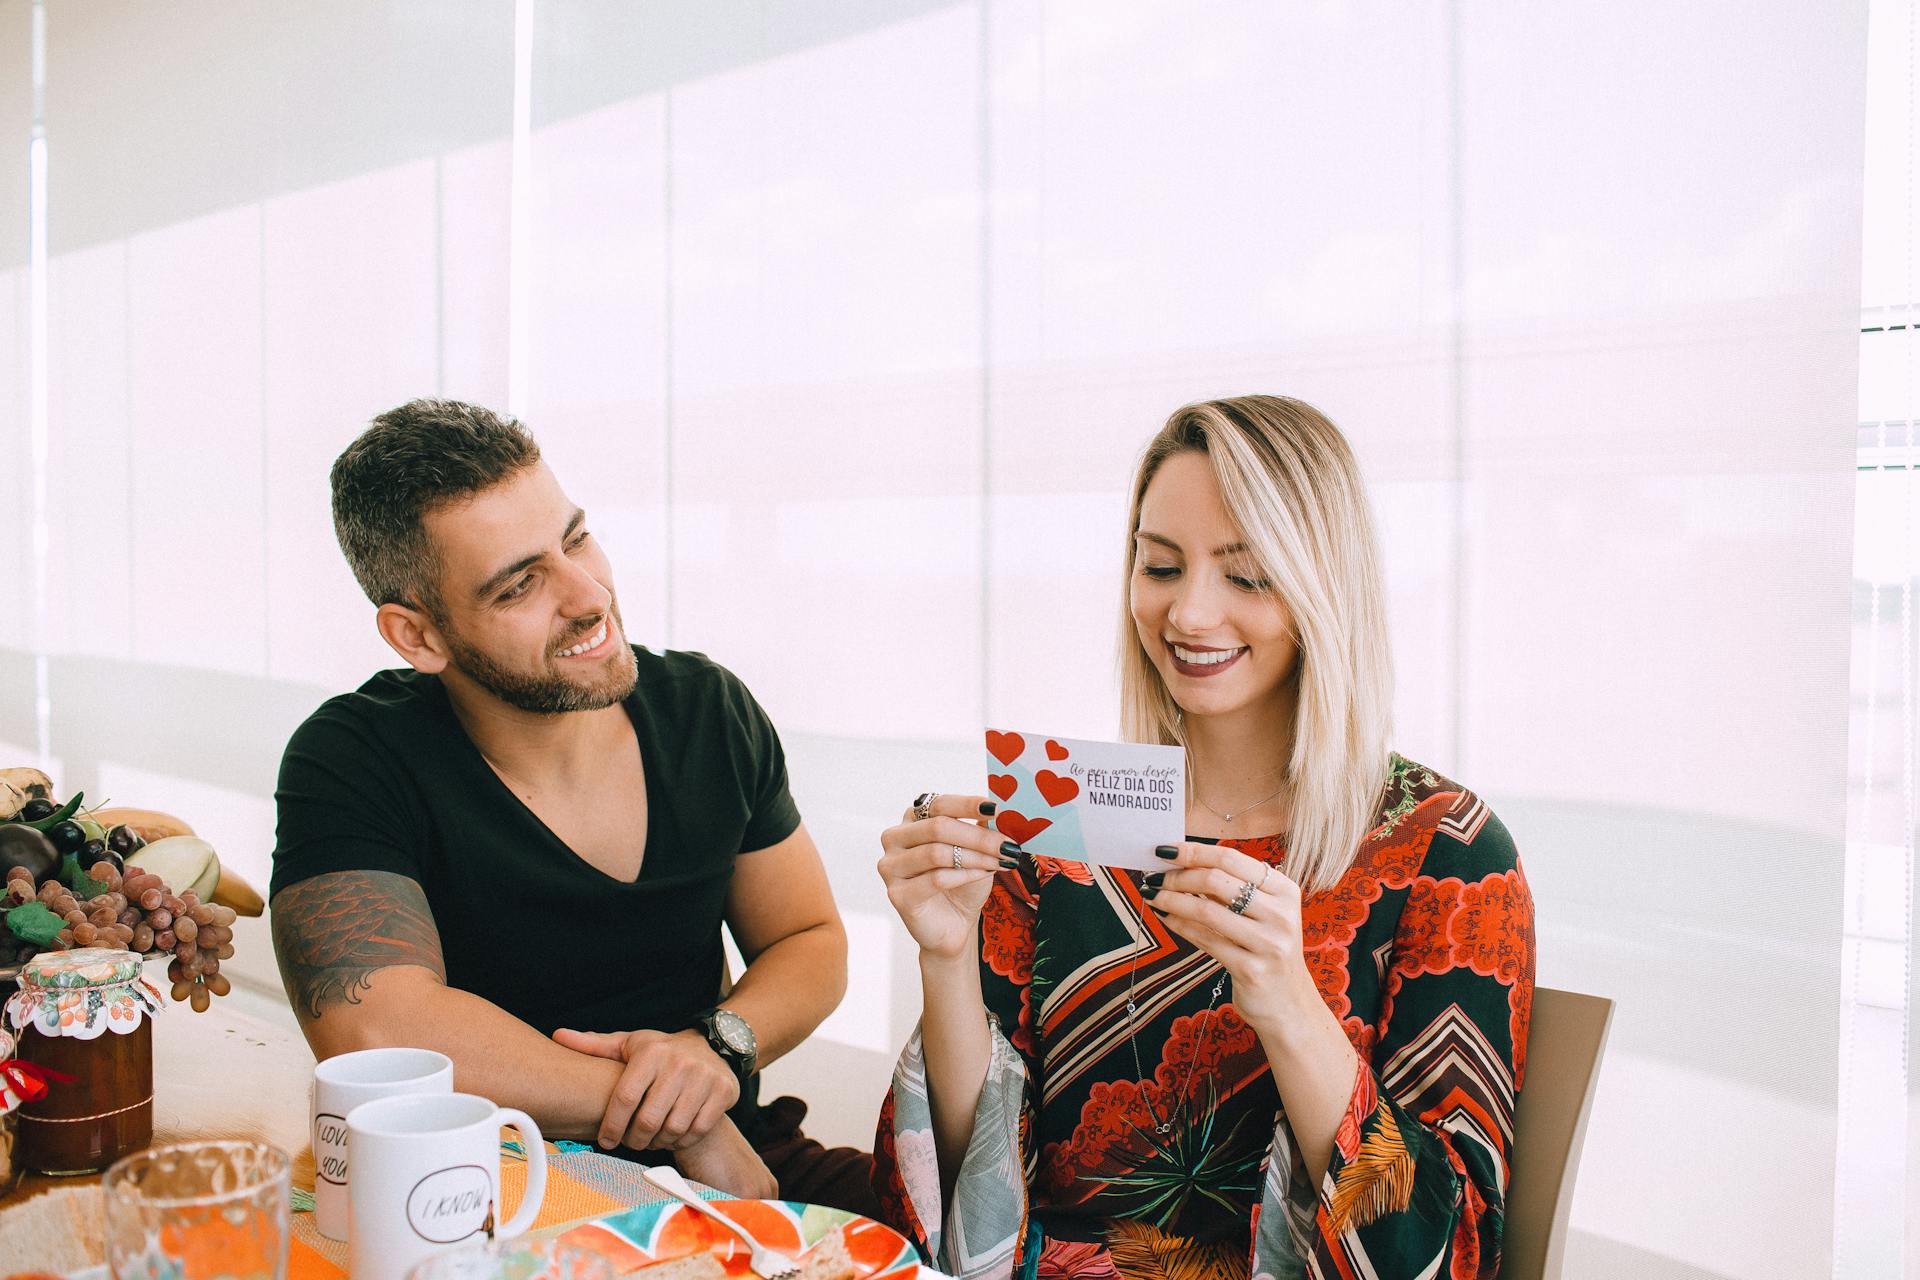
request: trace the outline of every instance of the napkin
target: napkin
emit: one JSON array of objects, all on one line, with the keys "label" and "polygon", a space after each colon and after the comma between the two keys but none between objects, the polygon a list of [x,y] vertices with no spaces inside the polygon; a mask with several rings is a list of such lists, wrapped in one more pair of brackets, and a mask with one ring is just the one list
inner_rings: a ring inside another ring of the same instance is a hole
[{"label": "napkin", "polygon": [[102,1194],[97,1186],[56,1188],[0,1210],[0,1275],[35,1271],[57,1273],[72,1272],[104,1263],[104,1244],[101,1238]]}]

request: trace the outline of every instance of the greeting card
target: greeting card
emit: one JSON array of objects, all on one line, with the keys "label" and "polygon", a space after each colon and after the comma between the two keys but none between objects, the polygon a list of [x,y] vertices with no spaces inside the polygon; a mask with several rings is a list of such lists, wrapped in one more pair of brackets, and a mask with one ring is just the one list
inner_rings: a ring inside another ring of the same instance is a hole
[{"label": "greeting card", "polygon": [[1165,870],[1167,863],[1153,854],[1156,847],[1184,840],[1184,753],[1179,746],[1105,742],[990,729],[985,734],[988,791],[998,803],[995,828],[1032,854],[1139,870]]}]

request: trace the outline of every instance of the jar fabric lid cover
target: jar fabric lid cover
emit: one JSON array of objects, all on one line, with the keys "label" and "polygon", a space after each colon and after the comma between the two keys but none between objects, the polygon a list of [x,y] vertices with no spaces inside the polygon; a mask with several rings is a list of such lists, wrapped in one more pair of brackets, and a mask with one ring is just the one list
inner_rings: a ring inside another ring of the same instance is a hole
[{"label": "jar fabric lid cover", "polygon": [[20,974],[20,986],[4,1007],[7,1025],[17,1034],[31,1027],[45,1036],[92,1039],[107,1031],[122,1035],[131,1034],[161,1008],[160,992],[141,977],[141,958],[130,951],[87,948],[70,951],[47,953],[32,958]]},{"label": "jar fabric lid cover", "polygon": [[141,973],[141,957],[130,951],[102,948],[81,948],[65,951],[44,952],[28,959],[20,975],[20,984],[46,990],[62,990],[123,984],[134,980]]}]

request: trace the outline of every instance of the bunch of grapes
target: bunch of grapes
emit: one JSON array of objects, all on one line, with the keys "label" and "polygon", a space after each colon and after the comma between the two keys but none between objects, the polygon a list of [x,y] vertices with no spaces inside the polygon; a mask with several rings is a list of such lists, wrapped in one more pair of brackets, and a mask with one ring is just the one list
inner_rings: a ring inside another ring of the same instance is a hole
[{"label": "bunch of grapes", "polygon": [[[10,870],[0,906],[21,905],[36,898],[65,922],[56,942],[59,947],[115,947],[144,955],[157,950],[173,955],[168,970],[174,1000],[188,1000],[196,1012],[206,1010],[212,998],[230,992],[230,980],[219,973],[219,962],[233,956],[232,929],[237,914],[229,907],[201,902],[191,889],[175,895],[157,876],[135,867],[125,876],[113,863],[104,859],[94,863],[87,874],[105,890],[85,901],[54,879],[36,886],[31,872],[23,866]],[[21,961],[39,948],[21,947]]]}]

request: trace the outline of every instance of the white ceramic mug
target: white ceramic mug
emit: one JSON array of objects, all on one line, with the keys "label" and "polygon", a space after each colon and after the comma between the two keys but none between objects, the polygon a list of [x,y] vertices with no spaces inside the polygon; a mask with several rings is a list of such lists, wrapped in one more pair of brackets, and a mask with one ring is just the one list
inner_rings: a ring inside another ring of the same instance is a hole
[{"label": "white ceramic mug", "polygon": [[346,1241],[349,1224],[347,1134],[346,1118],[356,1106],[381,1098],[412,1094],[451,1094],[453,1086],[453,1062],[443,1053],[418,1048],[388,1047],[347,1053],[316,1063],[310,1099],[312,1121],[311,1138],[315,1164],[315,1226],[322,1236],[338,1241]]},{"label": "white ceramic mug", "polygon": [[[391,1096],[357,1106],[347,1117],[350,1184],[349,1273],[357,1280],[402,1280],[416,1263],[431,1255],[478,1238],[506,1239],[523,1233],[534,1221],[543,1199],[547,1160],[539,1128],[530,1116],[473,1094]],[[495,1225],[500,1214],[500,1126],[518,1128],[527,1160],[525,1191],[517,1211],[503,1224]]]}]

